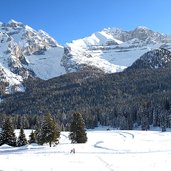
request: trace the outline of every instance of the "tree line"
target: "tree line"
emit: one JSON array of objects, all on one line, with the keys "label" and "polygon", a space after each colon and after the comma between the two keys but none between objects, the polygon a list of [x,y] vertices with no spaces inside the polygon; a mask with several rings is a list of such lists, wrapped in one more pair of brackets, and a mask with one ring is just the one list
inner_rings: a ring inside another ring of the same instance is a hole
[{"label": "tree line", "polygon": [[[57,122],[55,120],[53,116],[49,113],[48,113],[44,115],[42,120],[40,124],[38,125],[37,126],[35,130],[31,132],[29,136],[29,140],[28,141],[24,132],[23,126],[21,124],[19,135],[20,136],[16,137],[15,132],[14,126],[12,120],[13,119],[9,116],[4,119],[0,133],[0,145],[6,144],[12,146],[19,146],[17,147],[23,146],[27,144],[38,143],[36,144],[42,145],[46,143],[48,143],[50,147],[54,144],[55,145],[59,144],[59,140],[61,129]],[[81,114],[79,113],[75,113],[74,112],[72,121],[70,125],[70,129],[69,138],[71,141],[71,143],[83,143],[87,142],[87,135],[85,127],[84,120]]]}]

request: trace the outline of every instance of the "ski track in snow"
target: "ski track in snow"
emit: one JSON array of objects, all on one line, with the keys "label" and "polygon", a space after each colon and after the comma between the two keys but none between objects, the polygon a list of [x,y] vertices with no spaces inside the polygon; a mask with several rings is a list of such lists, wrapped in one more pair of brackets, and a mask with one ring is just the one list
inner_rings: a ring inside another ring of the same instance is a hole
[{"label": "ski track in snow", "polygon": [[113,169],[112,168],[112,164],[110,164],[103,159],[99,156],[97,158],[103,163],[108,170],[113,171],[115,170]]},{"label": "ski track in snow", "polygon": [[104,143],[104,141],[99,141],[97,142],[93,145],[95,148],[103,149],[111,151],[116,151],[116,150],[105,147],[99,145]]},{"label": "ski track in snow", "polygon": [[[123,132],[119,134],[124,134],[129,135],[133,138],[131,139],[134,139],[135,135],[131,133],[127,132]],[[127,137],[126,135],[125,137]]]},{"label": "ski track in snow", "polygon": [[141,151],[137,152],[131,151],[119,151],[115,149],[111,149],[100,145],[100,144],[104,144],[104,141],[98,141],[95,145],[94,143],[94,147],[97,148],[107,150],[112,152],[104,153],[106,152],[101,152],[99,153],[108,154],[139,154],[154,153],[160,153],[171,152],[171,150],[161,150],[147,151]]},{"label": "ski track in snow", "polygon": [[4,155],[5,153],[5,155],[16,154],[22,154],[30,152],[32,152],[36,153],[37,151],[41,151],[41,153],[44,148],[45,150],[45,147],[41,147],[37,148],[29,147],[27,149],[27,144],[26,146],[20,147],[13,147],[10,149],[8,149],[0,150],[0,155]]},{"label": "ski track in snow", "polygon": [[[98,141],[93,145],[95,149],[96,148],[97,148],[109,151],[111,151],[107,153],[110,154],[108,153],[115,154],[140,154],[155,153],[161,153],[170,152],[171,154],[171,149],[169,150],[159,150],[143,151],[136,151],[122,150],[112,149],[108,147],[105,146],[105,141]],[[135,136],[133,133],[127,132],[117,131],[119,132],[112,132],[119,135],[123,137],[127,140],[131,137],[132,140],[133,138],[134,140]],[[150,142],[152,142],[152,140],[147,140]],[[104,152],[101,153],[105,154]],[[168,141],[170,140],[165,140]]]},{"label": "ski track in snow", "polygon": [[122,137],[123,137],[124,142],[126,139],[131,139],[129,138],[134,139],[135,137],[135,135],[131,133],[127,132],[119,131],[115,131],[117,132],[112,132],[119,135]]}]

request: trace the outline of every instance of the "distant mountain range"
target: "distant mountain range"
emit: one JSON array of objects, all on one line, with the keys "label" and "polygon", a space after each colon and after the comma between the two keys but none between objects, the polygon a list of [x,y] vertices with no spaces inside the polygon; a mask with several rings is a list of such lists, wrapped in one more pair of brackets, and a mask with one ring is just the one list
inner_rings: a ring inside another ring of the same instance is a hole
[{"label": "distant mountain range", "polygon": [[64,47],[42,30],[37,31],[28,26],[16,21],[12,20],[7,23],[1,23],[0,26],[0,92],[1,99],[4,94],[10,94],[19,91],[24,92],[26,88],[24,82],[30,78],[39,78],[43,80],[47,80],[67,73],[85,70],[94,70],[106,73],[113,73],[122,71],[129,66],[130,66],[145,53],[151,50],[160,48],[171,49],[171,35],[162,34],[153,31],[145,27],[138,27],[131,31],[125,31],[115,28],[110,28],[94,33],[90,36],[78,40],[74,40],[70,43],[67,43]]}]

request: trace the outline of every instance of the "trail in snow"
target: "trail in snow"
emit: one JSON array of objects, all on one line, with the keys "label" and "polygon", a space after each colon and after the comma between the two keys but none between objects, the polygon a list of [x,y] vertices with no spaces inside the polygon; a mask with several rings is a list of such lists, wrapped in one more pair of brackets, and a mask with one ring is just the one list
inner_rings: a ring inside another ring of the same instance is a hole
[{"label": "trail in snow", "polygon": [[6,154],[4,155],[17,154],[29,153],[31,152],[36,153],[37,151],[41,151],[42,153],[43,149],[44,151],[46,147],[42,146],[37,146],[35,147],[31,145],[25,145],[27,146],[19,147],[12,147],[0,148],[0,155],[2,155]]},{"label": "trail in snow", "polygon": [[105,152],[107,153],[103,152],[99,152],[105,154],[110,154],[108,153],[113,154],[139,154],[154,153],[160,153],[171,152],[171,150],[159,150],[145,151],[134,151],[124,150],[126,151],[120,150],[120,151],[115,149],[111,149],[100,145],[100,144],[104,144],[104,142],[102,141],[98,141],[95,145],[94,143],[94,147],[97,148],[107,150],[112,152]]},{"label": "trail in snow", "polygon": [[112,164],[110,164],[100,157],[98,156],[97,158],[103,163],[108,170],[113,171],[115,170],[112,168]]},{"label": "trail in snow", "polygon": [[112,131],[113,133],[118,134],[124,138],[124,139],[128,138],[129,140],[130,136],[132,140],[133,139],[135,138],[135,135],[132,133],[127,132],[123,131]]},{"label": "trail in snow", "polygon": [[112,151],[116,151],[116,150],[109,148],[101,146],[99,145],[104,143],[104,141],[103,141],[100,141],[96,142],[93,146],[96,148],[98,148],[107,150]]},{"label": "trail in snow", "polygon": [[121,132],[120,135],[123,135],[125,138],[128,137],[123,134],[130,135],[132,138],[133,140],[135,136],[134,135],[134,134],[127,132]]}]

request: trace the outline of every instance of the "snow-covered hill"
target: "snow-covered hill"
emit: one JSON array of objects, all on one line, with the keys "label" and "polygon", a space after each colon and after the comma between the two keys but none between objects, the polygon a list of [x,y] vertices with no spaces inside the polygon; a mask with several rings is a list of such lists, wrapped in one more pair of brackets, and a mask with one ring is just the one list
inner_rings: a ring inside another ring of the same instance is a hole
[{"label": "snow-covered hill", "polygon": [[[129,66],[137,59],[145,53],[150,50],[158,48],[162,46],[168,49],[171,49],[171,35],[162,34],[153,31],[145,27],[140,26],[131,31],[124,31],[120,29],[114,28],[109,28],[95,33],[88,37],[81,39],[72,41],[72,42],[67,44],[65,51],[64,60],[65,64],[69,69],[74,71],[78,68],[88,65],[99,68],[107,73],[111,73],[121,71],[125,68]],[[70,65],[72,62],[72,66]]]},{"label": "snow-covered hill", "polygon": [[[134,131],[114,130],[108,131],[104,130],[102,131],[92,130],[87,132],[88,138],[88,142],[85,144],[71,144],[68,138],[68,132],[61,132],[61,137],[59,141],[59,145],[50,148],[48,145],[40,146],[33,144],[27,146],[21,147],[11,147],[6,145],[0,146],[0,170],[5,171],[35,171],[39,170],[44,171],[52,171],[61,170],[66,171],[70,170],[79,171],[86,171],[90,170],[95,171],[145,171],[159,171],[163,170],[166,171],[170,171],[171,155],[171,132],[149,131]],[[70,154],[70,149],[75,148],[76,152],[75,154]],[[27,138],[31,131],[25,131]]]},{"label": "snow-covered hill", "polygon": [[24,91],[23,80],[29,77],[38,77],[42,79],[47,79],[55,77],[65,73],[65,68],[61,64],[61,60],[64,52],[63,47],[58,44],[55,40],[42,30],[37,31],[28,26],[16,21],[12,20],[7,23],[1,23],[0,26],[0,73],[1,83],[3,82],[6,86],[5,93],[12,93],[16,91]]},{"label": "snow-covered hill", "polygon": [[164,68],[168,66],[171,66],[171,52],[169,50],[162,48],[158,48],[160,49],[155,49],[148,52],[143,55],[132,64],[128,69],[151,69]]}]

